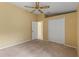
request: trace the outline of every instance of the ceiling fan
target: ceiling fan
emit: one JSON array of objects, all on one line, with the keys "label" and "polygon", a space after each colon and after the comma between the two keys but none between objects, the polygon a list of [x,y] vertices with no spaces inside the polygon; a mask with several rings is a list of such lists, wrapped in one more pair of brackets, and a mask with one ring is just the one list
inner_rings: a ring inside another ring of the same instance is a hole
[{"label": "ceiling fan", "polygon": [[32,13],[36,11],[37,10],[41,13],[42,13],[44,12],[40,9],[46,9],[50,7],[48,6],[40,6],[40,3],[39,2],[35,2],[35,6],[33,7],[29,6],[25,6],[23,7],[29,8],[33,8],[35,10],[32,10]]}]

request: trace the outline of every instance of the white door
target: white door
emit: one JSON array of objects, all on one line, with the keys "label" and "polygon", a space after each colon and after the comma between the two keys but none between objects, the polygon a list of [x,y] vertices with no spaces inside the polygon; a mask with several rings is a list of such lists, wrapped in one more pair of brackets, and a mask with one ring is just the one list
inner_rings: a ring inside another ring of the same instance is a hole
[{"label": "white door", "polygon": [[43,40],[43,21],[39,21],[38,24],[38,39]]},{"label": "white door", "polygon": [[38,23],[36,22],[32,22],[32,40],[37,39],[38,39]]},{"label": "white door", "polygon": [[65,38],[65,18],[63,17],[64,18],[53,19],[48,21],[48,40],[50,41],[59,43],[64,44]]}]

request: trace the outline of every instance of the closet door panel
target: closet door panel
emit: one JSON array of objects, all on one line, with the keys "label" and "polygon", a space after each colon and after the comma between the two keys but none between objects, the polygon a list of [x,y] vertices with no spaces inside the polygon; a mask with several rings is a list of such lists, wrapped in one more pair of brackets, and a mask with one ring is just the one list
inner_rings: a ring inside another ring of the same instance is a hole
[{"label": "closet door panel", "polygon": [[53,19],[48,21],[48,40],[54,42],[64,44],[65,38],[65,18],[63,17],[64,18]]}]

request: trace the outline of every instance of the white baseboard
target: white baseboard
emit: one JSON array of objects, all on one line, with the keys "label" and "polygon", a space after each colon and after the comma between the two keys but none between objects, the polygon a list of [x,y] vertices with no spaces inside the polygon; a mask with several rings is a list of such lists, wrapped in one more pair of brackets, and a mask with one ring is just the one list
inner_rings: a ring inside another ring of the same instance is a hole
[{"label": "white baseboard", "polygon": [[14,43],[1,47],[0,48],[0,49],[4,49],[10,47],[17,45],[30,41],[31,40],[23,40],[25,41],[15,42]]},{"label": "white baseboard", "polygon": [[64,45],[66,46],[77,49],[77,47],[72,46],[65,44]]}]

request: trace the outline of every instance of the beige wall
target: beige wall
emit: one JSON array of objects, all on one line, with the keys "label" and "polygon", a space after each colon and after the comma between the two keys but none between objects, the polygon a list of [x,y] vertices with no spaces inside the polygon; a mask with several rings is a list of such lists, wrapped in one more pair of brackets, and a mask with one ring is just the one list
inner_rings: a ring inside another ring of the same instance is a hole
[{"label": "beige wall", "polygon": [[77,46],[78,50],[77,48],[78,54],[79,57],[79,6],[78,4],[78,8],[77,17],[78,15],[77,20]]},{"label": "beige wall", "polygon": [[65,45],[76,48],[77,46],[77,40],[75,39],[77,39],[76,35],[76,31],[77,31],[76,27],[77,23],[76,25],[77,16],[76,12],[72,12],[74,13],[65,14],[56,16],[49,17],[44,19],[43,21],[44,25],[43,23],[43,30],[44,28],[43,32],[43,36],[44,40],[48,40],[48,20],[51,20],[55,18],[65,17]]},{"label": "beige wall", "polygon": [[77,46],[77,33],[76,35],[77,29],[77,13],[69,13],[71,14],[66,14],[65,17],[66,21],[65,19],[65,44],[69,46],[74,47],[76,48]]},{"label": "beige wall", "polygon": [[17,7],[14,5],[9,4],[5,3],[0,3],[0,49],[3,48],[18,44],[28,41],[32,39],[32,21],[35,21],[36,20],[36,16],[22,9]]},{"label": "beige wall", "polygon": [[37,20],[39,21],[43,21],[45,17],[45,16],[42,12],[42,14],[37,15]]}]

